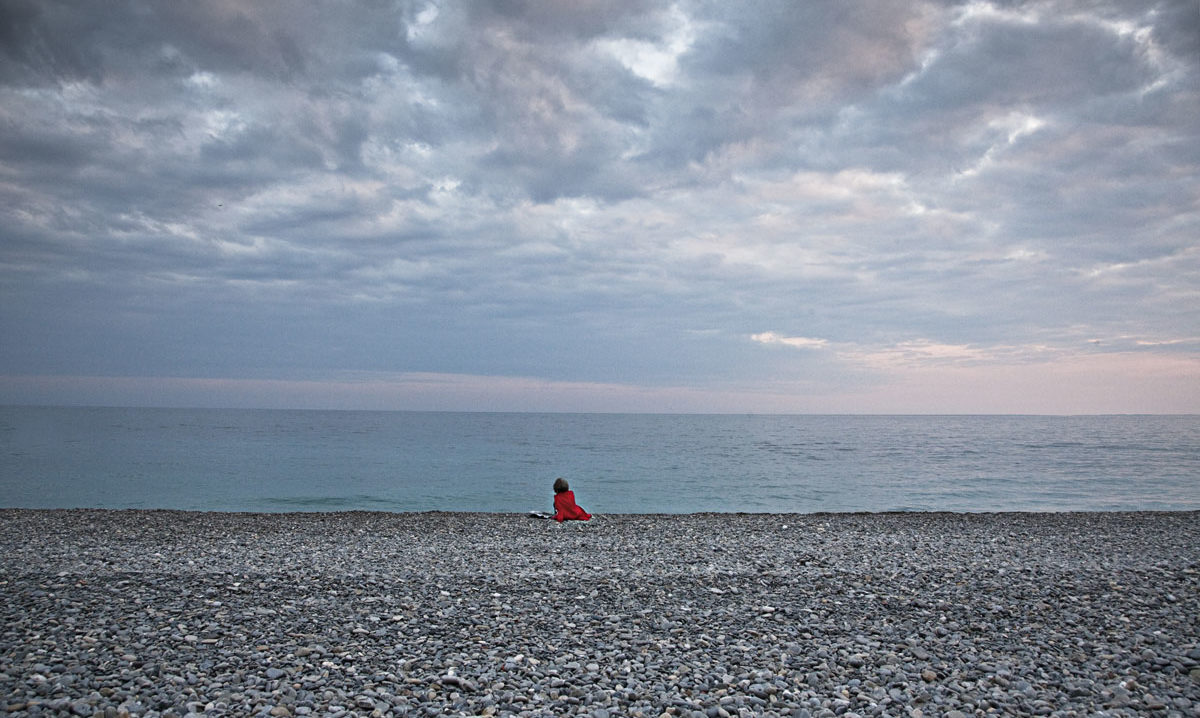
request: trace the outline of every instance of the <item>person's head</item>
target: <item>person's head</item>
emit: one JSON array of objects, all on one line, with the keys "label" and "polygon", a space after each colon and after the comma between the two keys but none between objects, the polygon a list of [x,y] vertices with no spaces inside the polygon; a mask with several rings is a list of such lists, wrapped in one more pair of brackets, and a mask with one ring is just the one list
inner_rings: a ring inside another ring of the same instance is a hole
[{"label": "person's head", "polygon": [[564,492],[569,490],[569,484],[564,478],[560,477],[555,480],[553,485],[553,489],[556,494]]}]

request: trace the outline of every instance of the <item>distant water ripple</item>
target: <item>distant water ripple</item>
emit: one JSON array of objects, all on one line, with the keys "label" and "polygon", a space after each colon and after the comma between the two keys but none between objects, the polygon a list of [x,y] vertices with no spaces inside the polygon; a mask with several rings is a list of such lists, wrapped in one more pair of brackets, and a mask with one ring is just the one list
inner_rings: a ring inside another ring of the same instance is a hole
[{"label": "distant water ripple", "polygon": [[440,510],[521,512],[548,508],[553,478],[567,476],[583,506],[596,513],[698,512],[1200,510],[1200,416],[1021,417],[1007,416],[782,416],[441,413],[0,407],[0,507],[168,508],[227,511]]}]

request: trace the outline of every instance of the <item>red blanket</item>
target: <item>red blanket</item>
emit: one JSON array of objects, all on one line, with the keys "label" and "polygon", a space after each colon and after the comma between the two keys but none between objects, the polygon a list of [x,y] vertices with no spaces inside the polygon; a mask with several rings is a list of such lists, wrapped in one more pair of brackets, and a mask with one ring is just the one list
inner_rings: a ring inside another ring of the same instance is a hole
[{"label": "red blanket", "polygon": [[565,520],[580,520],[585,521],[590,519],[592,516],[576,504],[573,491],[568,490],[555,495],[554,502],[555,513],[554,520],[561,522]]}]

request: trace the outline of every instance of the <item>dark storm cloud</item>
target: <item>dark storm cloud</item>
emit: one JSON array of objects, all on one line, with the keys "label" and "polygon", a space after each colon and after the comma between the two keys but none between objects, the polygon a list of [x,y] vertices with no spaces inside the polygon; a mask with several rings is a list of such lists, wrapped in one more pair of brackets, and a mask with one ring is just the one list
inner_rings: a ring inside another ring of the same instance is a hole
[{"label": "dark storm cloud", "polygon": [[69,7],[17,0],[8,0],[0,4],[0,57],[4,58],[0,66],[0,81],[19,85],[34,85],[51,83],[64,79],[96,80],[98,76],[96,72],[99,58],[92,54],[86,42],[76,43],[87,36],[89,24]]}]

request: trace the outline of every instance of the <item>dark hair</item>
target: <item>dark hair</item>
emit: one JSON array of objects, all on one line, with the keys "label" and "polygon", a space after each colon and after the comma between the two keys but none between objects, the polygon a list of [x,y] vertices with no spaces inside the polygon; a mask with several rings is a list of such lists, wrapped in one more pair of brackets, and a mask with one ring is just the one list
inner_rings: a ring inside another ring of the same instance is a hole
[{"label": "dark hair", "polygon": [[569,488],[568,482],[563,478],[559,477],[555,481],[553,485],[553,489],[556,494],[564,492],[568,490]]}]

